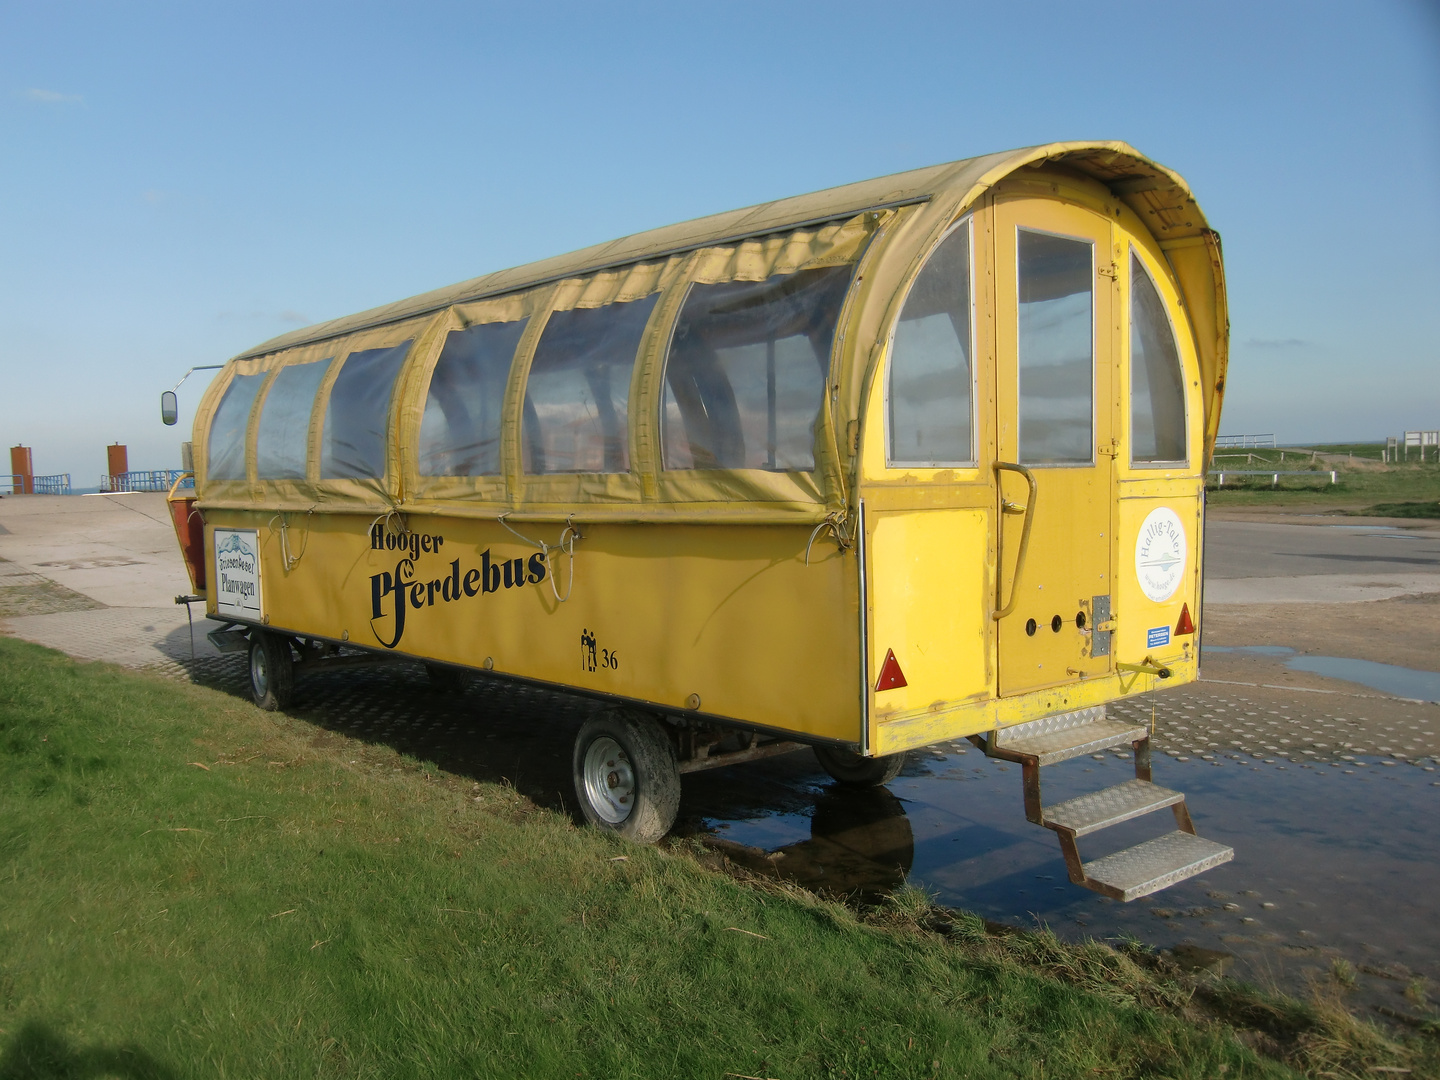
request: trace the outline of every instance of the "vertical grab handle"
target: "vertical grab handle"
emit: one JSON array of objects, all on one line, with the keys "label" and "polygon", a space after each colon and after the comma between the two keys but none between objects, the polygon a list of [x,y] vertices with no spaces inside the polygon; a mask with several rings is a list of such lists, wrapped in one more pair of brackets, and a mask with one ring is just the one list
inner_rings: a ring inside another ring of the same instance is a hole
[{"label": "vertical grab handle", "polygon": [[[1012,613],[1018,596],[1022,570],[1026,559],[1037,497],[1037,483],[1031,471],[1017,463],[996,461],[992,466],[997,475],[997,489],[999,488],[998,475],[1001,471],[1011,471],[1019,474],[1026,479],[1029,489],[1029,497],[1026,506],[1020,509],[1025,515],[1020,538],[1014,577],[1009,602],[991,614],[997,622]],[[1000,598],[1001,580],[1000,567],[997,566],[997,604]],[[1007,506],[1001,491],[1001,511],[1002,519]]]}]

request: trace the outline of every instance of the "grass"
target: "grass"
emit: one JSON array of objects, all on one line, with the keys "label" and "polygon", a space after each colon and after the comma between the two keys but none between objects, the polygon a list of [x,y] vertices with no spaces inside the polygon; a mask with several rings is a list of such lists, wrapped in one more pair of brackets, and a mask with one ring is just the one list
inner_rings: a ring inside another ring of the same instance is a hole
[{"label": "grass", "polygon": [[[1220,489],[1212,476],[1207,485],[1209,506],[1283,506],[1326,507],[1339,512],[1359,512],[1379,516],[1420,517],[1440,516],[1440,463],[1415,459],[1387,464],[1380,461],[1381,446],[1373,444],[1330,444],[1311,447],[1218,451],[1211,469],[1280,471],[1279,488],[1272,488],[1270,475],[1244,476],[1227,475],[1225,487]],[[1328,482],[1331,469],[1338,473],[1335,485]]]},{"label": "grass", "polygon": [[77,1077],[785,1077],[1282,1077],[1296,1067],[1361,1074],[1371,1065],[1421,1070],[1435,1061],[1430,1043],[1404,1048],[1343,1016],[1168,979],[1142,951],[1065,945],[1046,933],[993,935],[973,916],[940,915],[912,889],[867,915],[775,883],[747,883],[706,868],[702,852],[629,846],[533,806],[507,787],[471,785],[377,746],[339,738],[216,692],[68,659],[39,647],[0,637],[0,1079]]}]

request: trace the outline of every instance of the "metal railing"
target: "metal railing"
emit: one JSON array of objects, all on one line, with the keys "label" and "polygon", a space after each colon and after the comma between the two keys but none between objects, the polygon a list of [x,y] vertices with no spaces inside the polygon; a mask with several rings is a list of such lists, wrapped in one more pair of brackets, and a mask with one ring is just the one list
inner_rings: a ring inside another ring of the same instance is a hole
[{"label": "metal railing", "polygon": [[10,494],[32,494],[65,495],[71,494],[71,475],[67,473],[28,477],[24,474],[8,474]]},{"label": "metal railing", "polygon": [[1252,448],[1271,449],[1275,448],[1275,437],[1273,433],[1260,434],[1217,436],[1215,449],[1248,449]]},{"label": "metal railing", "polygon": [[[100,476],[99,489],[102,493],[135,492],[168,492],[179,478],[185,475],[185,469],[165,469],[163,470],[141,470],[112,475],[106,474]],[[185,484],[180,485],[193,487],[193,478],[187,478]]]},{"label": "metal railing", "polygon": [[1291,478],[1323,479],[1328,477],[1328,483],[1332,485],[1338,483],[1337,471],[1285,470],[1210,469],[1209,475],[1218,478],[1217,487],[1224,487],[1227,476],[1233,477],[1242,476],[1269,476],[1272,480],[1272,488],[1278,488],[1280,477]]}]

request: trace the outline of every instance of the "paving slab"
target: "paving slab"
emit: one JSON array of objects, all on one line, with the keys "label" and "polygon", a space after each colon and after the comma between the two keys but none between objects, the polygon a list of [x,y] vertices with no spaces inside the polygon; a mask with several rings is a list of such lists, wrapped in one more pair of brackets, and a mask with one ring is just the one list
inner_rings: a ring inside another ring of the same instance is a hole
[{"label": "paving slab", "polygon": [[14,496],[0,498],[0,557],[109,607],[161,606],[191,591],[163,493],[126,493],[107,496]]},{"label": "paving slab", "polygon": [[[193,659],[186,608],[173,600],[191,590],[162,493],[127,493],[113,496],[13,496],[0,499],[0,630],[86,660],[101,660],[131,667],[161,666],[178,674]],[[218,657],[204,633],[214,627],[196,610],[194,660]]]}]

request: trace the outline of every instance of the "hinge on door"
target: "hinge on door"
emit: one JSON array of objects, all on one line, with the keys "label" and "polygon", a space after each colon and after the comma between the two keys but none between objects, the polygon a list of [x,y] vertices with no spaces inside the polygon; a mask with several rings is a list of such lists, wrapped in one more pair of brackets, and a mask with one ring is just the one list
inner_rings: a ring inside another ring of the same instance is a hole
[{"label": "hinge on door", "polygon": [[1118,278],[1118,265],[1112,262],[1108,267],[1101,265],[1096,272],[1100,275],[1114,280]]},{"label": "hinge on door", "polygon": [[1106,443],[1102,444],[1097,447],[1099,454],[1111,457],[1117,457],[1119,454],[1119,439],[1113,438]]}]

